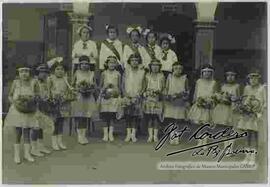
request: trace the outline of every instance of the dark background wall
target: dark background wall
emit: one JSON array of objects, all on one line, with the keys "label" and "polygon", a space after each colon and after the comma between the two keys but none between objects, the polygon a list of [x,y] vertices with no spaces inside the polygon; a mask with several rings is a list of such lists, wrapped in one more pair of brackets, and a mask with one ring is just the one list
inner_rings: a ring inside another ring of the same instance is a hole
[{"label": "dark background wall", "polygon": [[[234,64],[240,72],[240,81],[244,83],[246,73],[250,67],[257,66],[263,71],[263,81],[266,82],[267,72],[267,28],[266,3],[242,3],[220,2],[216,10],[215,18],[218,22],[215,32],[213,64],[216,69],[215,75],[218,80],[223,81],[223,69],[226,64]],[[163,4],[158,3],[98,3],[94,5],[93,39],[99,41],[103,40],[106,36],[104,27],[106,23],[118,24],[119,29],[120,39],[126,42],[127,38],[125,31],[128,24],[139,24],[145,27],[151,27],[160,32],[170,32],[176,36],[177,44],[172,47],[177,53],[186,68],[187,73],[192,73],[194,68],[194,26],[193,22],[196,18],[196,11],[194,3]],[[45,4],[3,4],[3,67],[4,99],[7,92],[8,83],[15,77],[15,66],[19,63],[26,62],[33,65],[43,60],[47,30],[46,29],[45,17],[49,15],[54,15],[56,12],[69,10],[72,8],[71,4]],[[59,51],[64,54],[67,48],[72,48],[69,39],[71,32],[63,26],[59,30]],[[174,7],[174,11],[165,11],[167,6],[163,5],[172,5],[168,7]],[[68,16],[64,12],[61,16]],[[69,19],[65,18],[66,22]]]}]

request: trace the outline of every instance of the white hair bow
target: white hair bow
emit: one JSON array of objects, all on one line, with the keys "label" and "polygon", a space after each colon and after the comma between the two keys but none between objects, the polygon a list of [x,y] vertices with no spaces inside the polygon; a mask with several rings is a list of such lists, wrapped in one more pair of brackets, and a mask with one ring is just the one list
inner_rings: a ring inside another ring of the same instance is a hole
[{"label": "white hair bow", "polygon": [[54,58],[48,61],[47,62],[48,67],[50,68],[57,62],[62,62],[63,61],[63,57],[58,57]]},{"label": "white hair bow", "polygon": [[109,24],[105,24],[105,28],[107,31],[110,25]]},{"label": "white hair bow", "polygon": [[89,26],[85,24],[81,26],[80,26],[77,31],[78,34],[80,34],[81,30],[84,28],[88,29],[89,31],[93,31],[93,29]]},{"label": "white hair bow", "polygon": [[143,32],[142,35],[146,36],[151,30],[146,28],[146,30],[145,28]]},{"label": "white hair bow", "polygon": [[142,28],[140,26],[134,27],[130,26],[126,28],[128,29],[126,31],[129,35],[133,30],[137,30],[141,35],[142,31]]},{"label": "white hair bow", "polygon": [[168,39],[171,41],[169,42],[173,44],[176,43],[175,37],[174,37],[170,34],[168,34]]}]

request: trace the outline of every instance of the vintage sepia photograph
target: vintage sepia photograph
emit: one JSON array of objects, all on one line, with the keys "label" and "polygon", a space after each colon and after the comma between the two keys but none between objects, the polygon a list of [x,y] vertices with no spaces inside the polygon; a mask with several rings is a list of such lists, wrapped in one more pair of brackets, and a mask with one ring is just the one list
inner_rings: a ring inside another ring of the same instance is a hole
[{"label": "vintage sepia photograph", "polygon": [[130,2],[99,2],[83,0],[66,2],[2,2],[2,175],[2,184],[10,184],[176,184],[268,184],[268,168],[267,69],[267,1],[229,2],[222,1]]}]

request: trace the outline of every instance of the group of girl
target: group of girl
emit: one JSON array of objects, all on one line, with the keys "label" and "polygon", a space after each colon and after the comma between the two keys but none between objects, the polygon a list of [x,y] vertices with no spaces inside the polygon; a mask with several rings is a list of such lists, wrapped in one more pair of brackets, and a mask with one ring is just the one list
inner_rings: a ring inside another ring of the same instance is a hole
[{"label": "group of girl", "polygon": [[[218,127],[236,127],[249,132],[249,145],[257,140],[258,123],[260,111],[266,107],[265,88],[259,83],[260,75],[258,71],[251,71],[248,75],[248,85],[244,88],[244,92],[240,95],[240,87],[236,80],[236,71],[232,69],[225,70],[226,81],[220,90],[214,78],[214,68],[208,64],[201,67],[201,76],[196,83],[193,101],[189,102],[190,94],[187,75],[183,74],[183,65],[179,62],[175,53],[169,47],[174,39],[168,34],[161,38],[161,48],[157,43],[157,34],[151,30],[143,30],[139,27],[128,27],[127,29],[131,42],[124,45],[117,39],[118,31],[115,26],[107,25],[106,30],[108,37],[101,45],[98,53],[95,42],[89,39],[89,35],[92,30],[89,26],[82,26],[78,31],[81,39],[75,43],[72,55],[73,61],[72,76],[68,78],[64,60],[60,57],[54,58],[36,68],[37,78],[31,78],[30,73],[31,69],[25,66],[18,68],[19,76],[12,84],[9,95],[11,106],[5,121],[5,125],[15,127],[16,131],[16,141],[14,145],[14,161],[20,164],[20,145],[22,133],[24,138],[24,158],[29,161],[34,162],[33,156],[42,156],[51,152],[42,144],[44,126],[49,126],[53,128],[52,139],[52,150],[68,149],[63,142],[63,122],[71,117],[75,119],[77,129],[78,143],[87,145],[86,131],[88,120],[93,118],[97,114],[105,123],[103,127],[103,141],[114,141],[114,125],[117,120],[124,118],[126,122],[126,135],[125,142],[137,142],[136,132],[138,124],[144,119],[148,130],[147,142],[158,142],[159,130],[169,124],[183,125],[187,121],[197,125],[207,123],[214,124]],[[237,104],[241,95],[247,97],[247,102],[260,101],[260,110],[255,115],[245,112],[236,112]],[[32,102],[32,106],[37,103],[37,109],[25,111],[21,107]],[[142,33],[146,37],[147,46],[143,46],[138,42]],[[170,138],[170,144],[179,144],[179,138]],[[247,156],[248,161],[255,159],[251,156]],[[200,140],[199,145],[205,144],[204,140]],[[102,71],[99,76],[96,69]],[[255,141],[250,140],[255,137]]]}]

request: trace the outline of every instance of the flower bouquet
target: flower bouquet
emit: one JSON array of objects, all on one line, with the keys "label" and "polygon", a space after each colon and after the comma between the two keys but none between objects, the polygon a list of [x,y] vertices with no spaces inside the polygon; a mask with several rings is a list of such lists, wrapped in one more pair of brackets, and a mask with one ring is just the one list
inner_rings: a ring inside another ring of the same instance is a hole
[{"label": "flower bouquet", "polygon": [[219,104],[230,105],[232,104],[232,95],[227,92],[220,92],[222,93],[217,93],[215,94],[211,97],[213,100],[215,104]]},{"label": "flower bouquet", "polygon": [[32,113],[36,111],[37,109],[37,98],[35,96],[25,95],[21,95],[15,100],[14,104],[17,110],[23,113]]},{"label": "flower bouquet", "polygon": [[102,96],[104,99],[117,98],[119,96],[119,92],[116,90],[112,84],[110,84],[103,90],[102,95]]},{"label": "flower bouquet", "polygon": [[83,94],[82,95],[87,97],[91,95],[93,92],[95,88],[95,87],[94,85],[89,83],[90,82],[84,81],[82,81],[78,83],[78,87],[79,93]]},{"label": "flower bouquet", "polygon": [[204,97],[198,97],[197,101],[196,102],[196,103],[199,108],[210,109],[214,107],[215,103],[213,99],[214,98]]},{"label": "flower bouquet", "polygon": [[242,97],[240,101],[238,102],[236,106],[236,110],[241,114],[243,115],[259,117],[261,112],[261,102],[253,96],[248,96],[246,97]]}]

